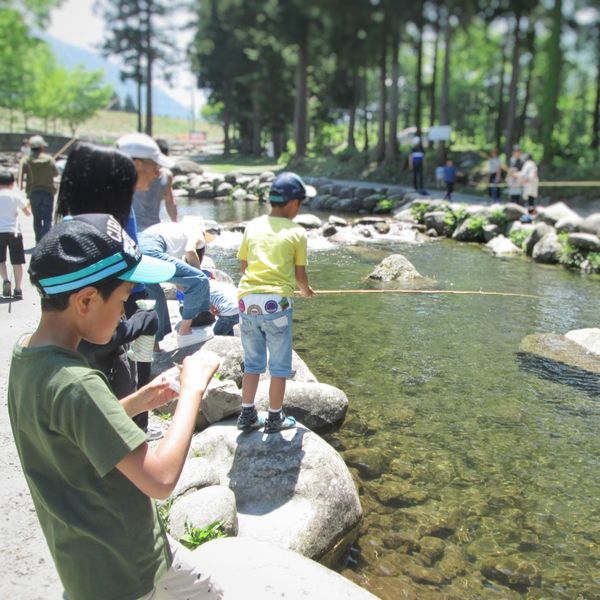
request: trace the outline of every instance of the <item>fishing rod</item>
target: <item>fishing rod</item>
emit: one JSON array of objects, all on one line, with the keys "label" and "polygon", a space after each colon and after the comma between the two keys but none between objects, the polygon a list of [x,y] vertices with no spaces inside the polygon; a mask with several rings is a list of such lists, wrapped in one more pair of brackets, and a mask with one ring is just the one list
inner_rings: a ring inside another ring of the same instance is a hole
[{"label": "fishing rod", "polygon": [[[387,293],[406,294],[437,295],[447,294],[448,295],[469,295],[492,296],[523,297],[524,298],[540,298],[540,296],[529,294],[505,292],[489,292],[478,290],[422,290],[400,289],[387,289],[383,290],[377,289],[340,289],[336,290],[315,290],[316,295],[334,295],[357,294],[389,294]],[[301,296],[301,292],[295,291],[295,296]]]}]

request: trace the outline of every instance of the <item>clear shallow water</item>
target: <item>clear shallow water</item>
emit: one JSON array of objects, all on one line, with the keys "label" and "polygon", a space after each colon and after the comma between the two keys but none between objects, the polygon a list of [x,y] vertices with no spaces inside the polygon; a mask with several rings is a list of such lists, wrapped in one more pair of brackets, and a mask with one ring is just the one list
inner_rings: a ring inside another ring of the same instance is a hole
[{"label": "clear shallow water", "polygon": [[[314,289],[376,287],[363,280],[385,256],[399,251],[439,288],[509,291],[540,295],[539,299],[467,296],[349,295],[297,300],[295,307],[295,347],[319,380],[344,389],[351,403],[345,424],[327,439],[342,453],[356,477],[365,514],[351,566],[343,573],[383,598],[600,598],[600,401],[593,386],[580,385],[574,373],[564,377],[544,377],[518,355],[520,341],[527,335],[598,326],[598,279],[584,278],[558,267],[543,267],[526,259],[496,260],[480,247],[444,241],[418,246],[390,244],[340,248],[310,243],[308,273]],[[245,204],[191,204],[189,211],[221,222],[246,220],[255,216],[256,207]],[[237,278],[236,233],[208,248],[219,266]]]}]

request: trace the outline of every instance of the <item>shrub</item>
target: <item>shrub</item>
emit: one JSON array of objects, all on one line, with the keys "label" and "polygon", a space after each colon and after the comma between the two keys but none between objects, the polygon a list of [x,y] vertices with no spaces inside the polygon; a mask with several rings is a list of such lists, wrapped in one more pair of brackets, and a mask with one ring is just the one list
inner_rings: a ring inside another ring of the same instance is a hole
[{"label": "shrub", "polygon": [[474,235],[479,236],[483,235],[483,231],[484,227],[488,222],[486,218],[482,215],[476,215],[468,218],[466,222],[467,229]]},{"label": "shrub", "polygon": [[226,537],[226,536],[222,529],[223,522],[222,520],[218,520],[203,528],[192,527],[187,521],[185,525],[185,534],[179,539],[180,543],[191,550],[193,550],[204,543],[214,539]]},{"label": "shrub", "polygon": [[411,209],[411,214],[415,220],[419,223],[423,224],[425,215],[429,208],[429,204],[427,203],[416,202],[412,204]]},{"label": "shrub", "polygon": [[503,228],[507,225],[508,221],[504,212],[501,208],[496,208],[498,209],[493,210],[491,214],[489,219],[490,223],[494,224],[501,228]]},{"label": "shrub", "polygon": [[392,210],[394,206],[394,202],[392,200],[388,199],[382,199],[377,202],[376,206],[377,212],[382,213],[387,212],[388,214]]},{"label": "shrub", "polygon": [[527,229],[516,229],[511,231],[509,235],[510,240],[518,247],[525,251],[526,247],[526,242],[530,235],[531,231]]},{"label": "shrub", "polygon": [[600,252],[589,252],[586,257],[587,259],[590,263],[595,272],[600,272]]}]

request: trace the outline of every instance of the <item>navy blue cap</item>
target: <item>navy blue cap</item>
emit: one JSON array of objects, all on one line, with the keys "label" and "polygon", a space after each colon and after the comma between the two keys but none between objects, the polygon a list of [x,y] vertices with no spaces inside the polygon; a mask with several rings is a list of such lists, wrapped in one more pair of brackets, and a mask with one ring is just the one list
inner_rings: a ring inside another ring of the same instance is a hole
[{"label": "navy blue cap", "polygon": [[314,187],[306,184],[303,181],[297,174],[290,172],[282,172],[276,176],[271,185],[269,196],[269,201],[273,204],[282,204],[295,199],[302,200],[316,196],[317,192]]},{"label": "navy blue cap", "polygon": [[75,291],[87,286],[102,283],[114,278],[137,283],[157,283],[168,280],[174,275],[175,267],[172,263],[142,255],[138,247],[112,216],[107,214],[86,214],[67,219],[53,227],[40,241],[34,250],[30,263],[29,271],[32,281],[45,296]]}]

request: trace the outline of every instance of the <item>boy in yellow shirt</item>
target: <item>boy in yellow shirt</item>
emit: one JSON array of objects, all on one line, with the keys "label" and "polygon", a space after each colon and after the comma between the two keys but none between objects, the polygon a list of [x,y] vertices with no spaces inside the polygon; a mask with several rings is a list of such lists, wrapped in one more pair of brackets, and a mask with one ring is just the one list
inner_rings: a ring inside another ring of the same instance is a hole
[{"label": "boy in yellow shirt", "polygon": [[[303,200],[316,195],[316,190],[311,186],[306,186],[299,176],[290,172],[283,172],[274,179],[270,191],[271,214],[256,218],[247,225],[238,254],[241,264],[242,275],[238,291],[241,335],[245,369],[242,386],[242,411],[238,420],[238,430],[249,431],[264,426],[265,434],[295,427],[295,418],[285,416],[282,410],[286,381],[292,374],[292,300],[296,284],[304,298],[314,296],[315,292],[309,285],[306,272],[307,254],[307,239],[305,229],[293,222]],[[260,375],[265,372],[267,365],[267,349],[269,370],[271,377],[269,395],[269,411],[266,421],[257,414],[254,402]]]}]

